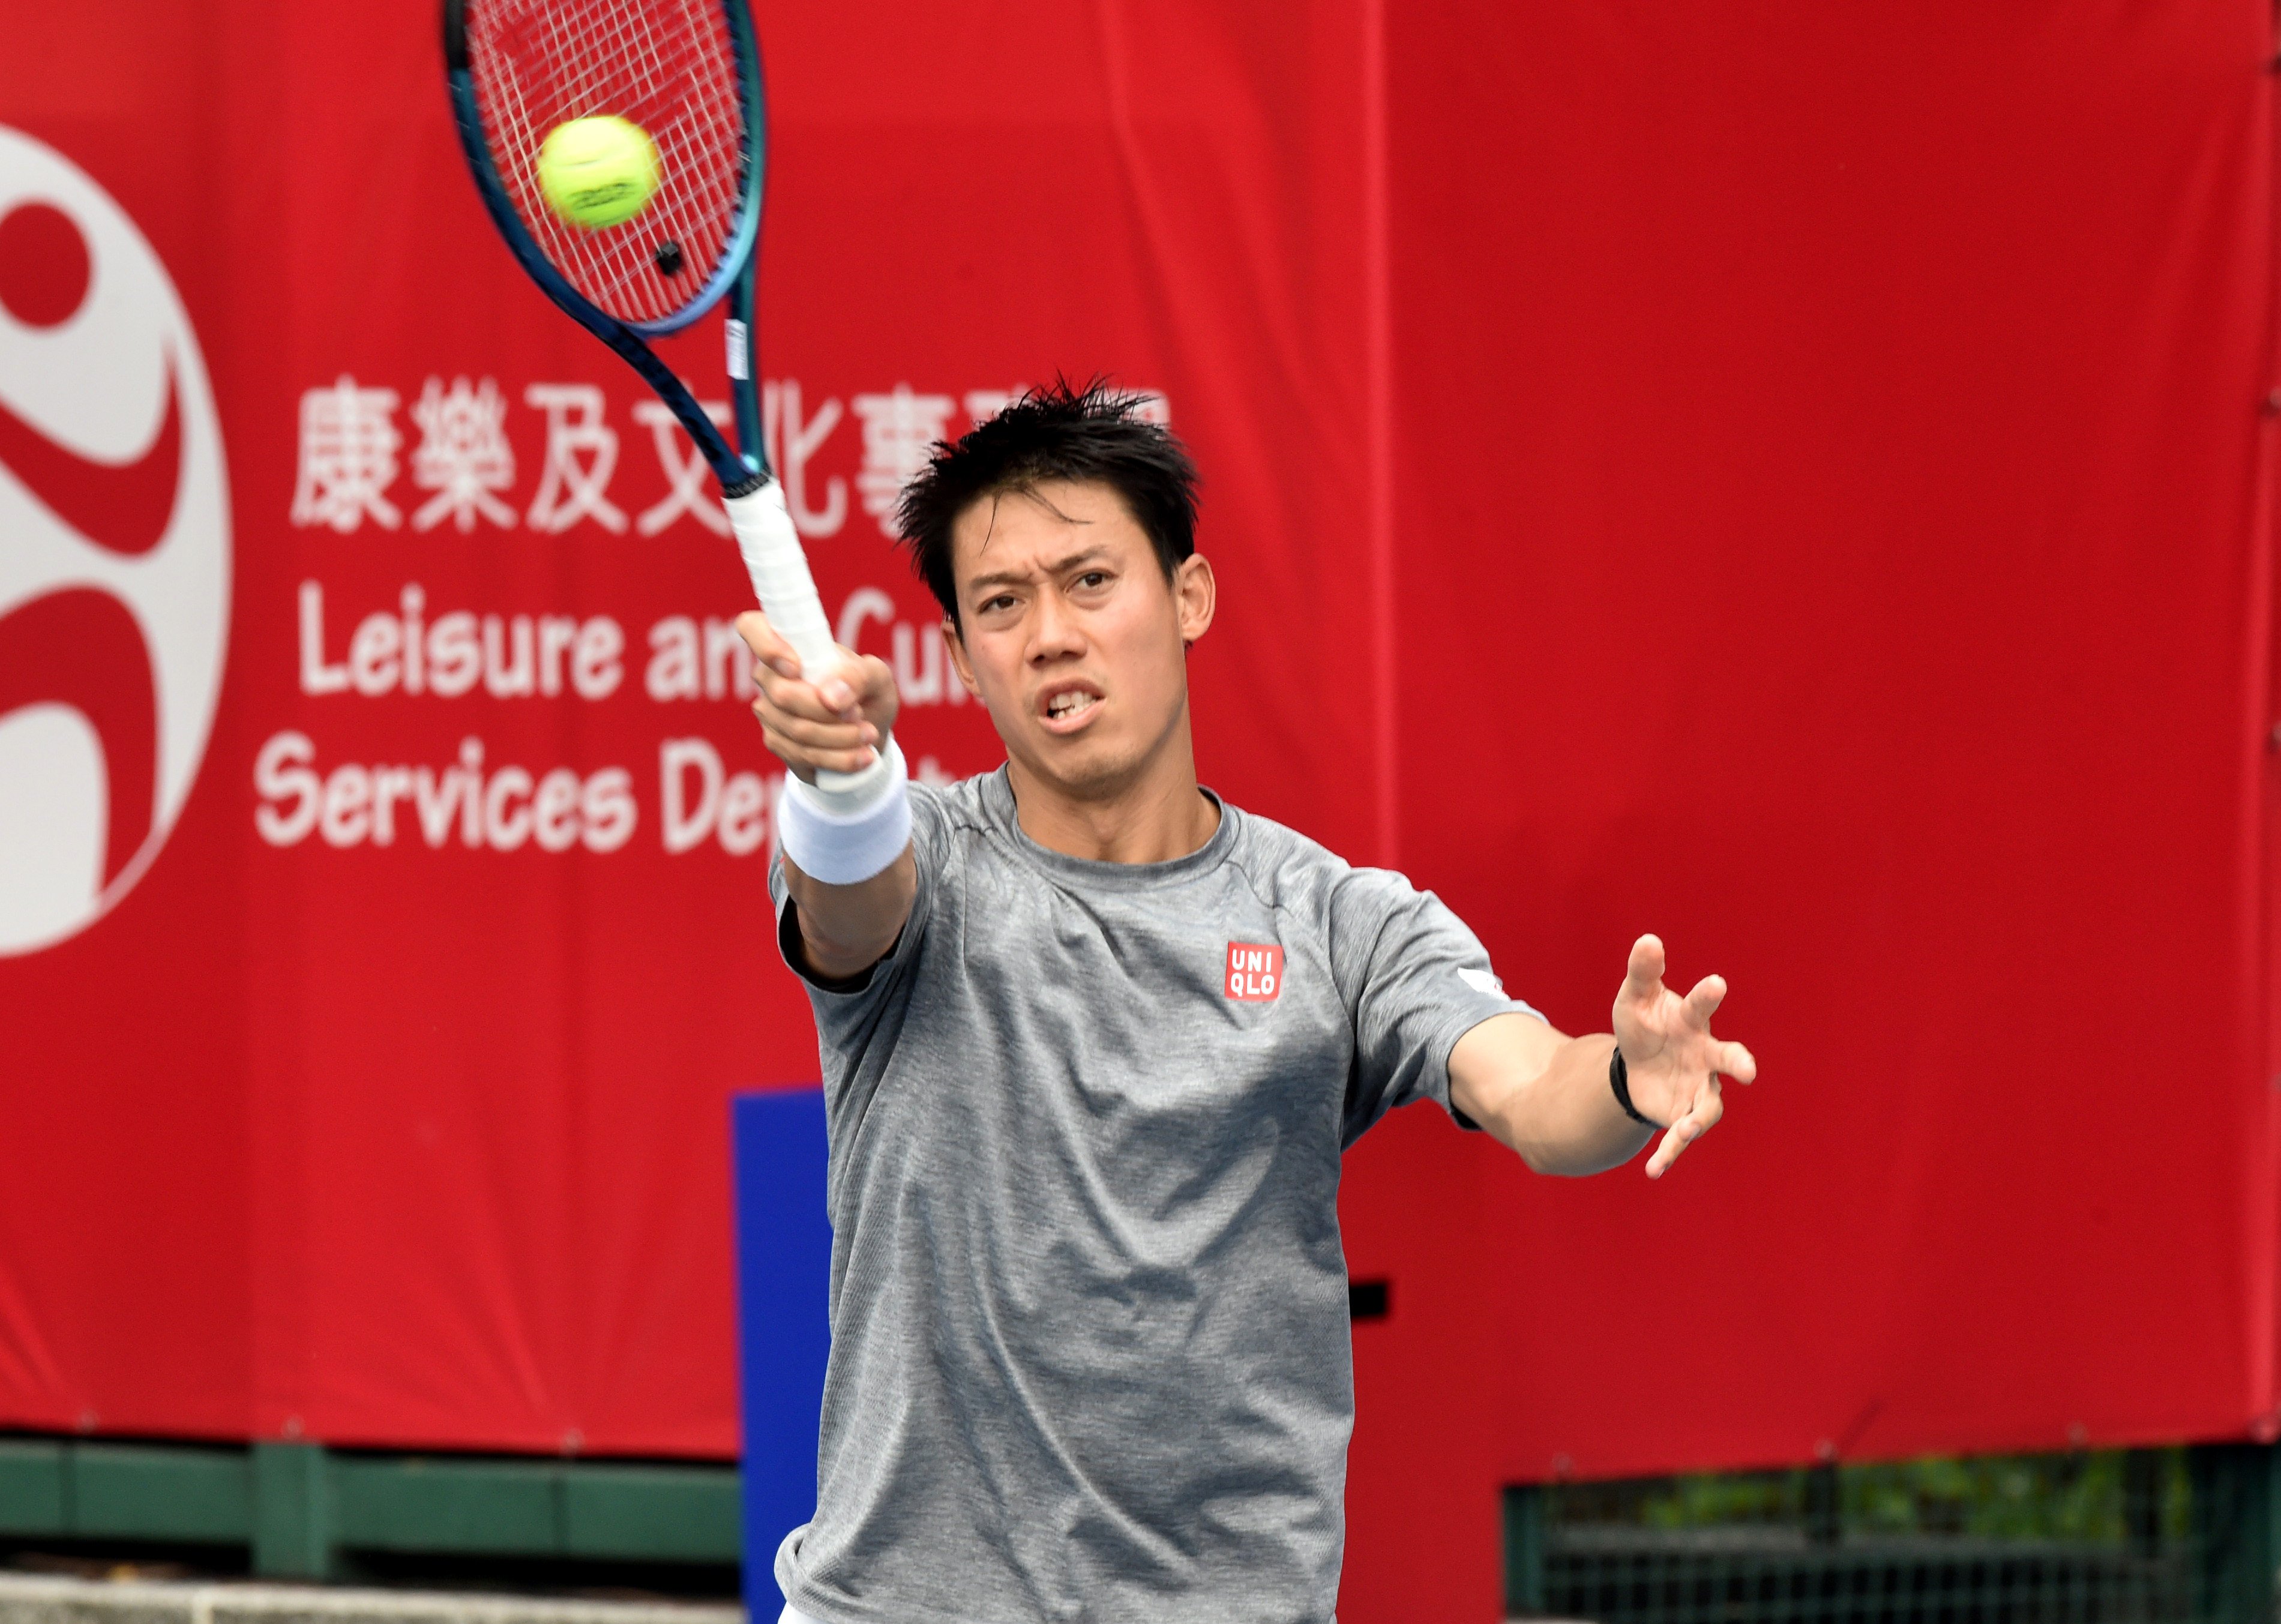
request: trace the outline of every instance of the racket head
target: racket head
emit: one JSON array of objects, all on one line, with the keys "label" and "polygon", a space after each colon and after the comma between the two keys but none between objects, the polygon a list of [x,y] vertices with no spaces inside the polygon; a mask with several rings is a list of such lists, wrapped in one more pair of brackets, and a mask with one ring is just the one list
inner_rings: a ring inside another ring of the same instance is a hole
[{"label": "racket head", "polygon": [[[757,237],[765,163],[765,98],[753,27],[743,0],[444,0],[445,60],[463,148],[488,209],[521,262],[555,301],[607,339],[596,317],[638,336],[667,335],[694,321],[729,291],[749,264]],[[540,144],[560,123],[610,113],[640,125],[658,148],[661,181],[647,207],[625,223],[590,230],[563,221],[542,198],[535,166]]]}]

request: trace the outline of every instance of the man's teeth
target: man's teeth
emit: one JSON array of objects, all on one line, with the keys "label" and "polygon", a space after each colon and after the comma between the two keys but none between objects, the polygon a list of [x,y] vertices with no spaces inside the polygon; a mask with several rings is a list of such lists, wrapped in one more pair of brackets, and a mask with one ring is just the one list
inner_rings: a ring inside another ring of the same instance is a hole
[{"label": "man's teeth", "polygon": [[1090,707],[1096,702],[1096,696],[1080,692],[1068,692],[1055,696],[1049,703],[1048,715],[1055,719],[1065,718]]}]

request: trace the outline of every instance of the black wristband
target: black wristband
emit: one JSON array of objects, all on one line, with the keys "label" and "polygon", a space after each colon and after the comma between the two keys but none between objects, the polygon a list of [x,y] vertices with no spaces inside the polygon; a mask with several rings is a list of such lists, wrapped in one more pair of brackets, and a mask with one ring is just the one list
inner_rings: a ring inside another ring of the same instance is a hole
[{"label": "black wristband", "polygon": [[1610,1084],[1617,1102],[1627,1116],[1641,1125],[1660,1131],[1663,1126],[1643,1115],[1633,1103],[1628,1090],[1627,1068],[1620,1043],[1612,1048],[1609,1071]]}]

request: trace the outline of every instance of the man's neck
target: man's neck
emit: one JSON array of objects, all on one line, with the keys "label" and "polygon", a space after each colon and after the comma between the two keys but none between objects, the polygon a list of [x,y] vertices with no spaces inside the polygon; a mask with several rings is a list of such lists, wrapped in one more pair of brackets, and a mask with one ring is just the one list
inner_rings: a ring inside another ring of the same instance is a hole
[{"label": "man's neck", "polygon": [[1216,831],[1221,815],[1217,804],[1200,791],[1187,729],[1183,724],[1152,766],[1116,789],[1097,796],[1078,796],[1027,769],[1020,761],[1009,759],[1009,772],[1020,827],[1031,839],[1049,850],[1088,861],[1135,864],[1171,861],[1200,849]]}]

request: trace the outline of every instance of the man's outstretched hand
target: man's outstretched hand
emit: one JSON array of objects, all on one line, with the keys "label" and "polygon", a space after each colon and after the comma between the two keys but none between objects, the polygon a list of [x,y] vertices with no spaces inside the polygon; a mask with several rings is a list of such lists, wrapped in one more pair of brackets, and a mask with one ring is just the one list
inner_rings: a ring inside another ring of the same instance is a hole
[{"label": "man's outstretched hand", "polygon": [[1709,1022],[1728,990],[1722,977],[1705,977],[1683,999],[1663,984],[1666,955],[1659,937],[1641,936],[1631,949],[1627,975],[1614,1003],[1612,1030],[1624,1057],[1628,1093],[1636,1109],[1651,1120],[1669,1125],[1645,1168],[1649,1178],[1659,1177],[1694,1141],[1711,1129],[1723,1115],[1720,1076],[1748,1085],[1756,1078],[1756,1062],[1743,1044],[1714,1039]]}]

